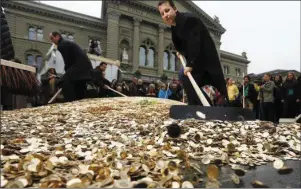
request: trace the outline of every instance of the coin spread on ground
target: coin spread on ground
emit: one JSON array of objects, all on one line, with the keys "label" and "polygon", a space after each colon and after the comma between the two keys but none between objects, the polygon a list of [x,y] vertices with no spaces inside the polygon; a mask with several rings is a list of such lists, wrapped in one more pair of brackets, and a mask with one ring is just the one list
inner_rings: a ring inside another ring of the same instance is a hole
[{"label": "coin spread on ground", "polygon": [[[283,174],[291,172],[292,168],[285,165],[285,160],[301,160],[300,139],[300,123],[281,124],[276,127],[271,123],[258,121],[235,122],[219,121],[209,121],[192,119],[180,120],[172,120],[169,116],[169,108],[173,105],[179,105],[183,103],[164,99],[137,97],[121,97],[119,98],[87,99],[70,103],[56,104],[41,107],[2,112],[1,119],[1,187],[10,188],[35,187],[102,188],[158,187],[187,188],[195,187],[197,183],[203,182],[207,188],[216,188],[221,187],[219,166],[227,165],[232,167],[232,173],[226,176],[236,184],[240,183],[240,179],[248,170],[242,167],[255,167],[271,162],[275,170]],[[259,180],[254,180],[251,184],[255,187],[263,187],[264,183]]]}]

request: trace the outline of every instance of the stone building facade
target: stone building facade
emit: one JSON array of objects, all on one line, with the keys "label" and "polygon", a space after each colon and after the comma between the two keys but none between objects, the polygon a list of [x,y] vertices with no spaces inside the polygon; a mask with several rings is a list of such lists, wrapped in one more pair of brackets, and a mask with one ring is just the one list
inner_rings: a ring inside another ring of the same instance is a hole
[{"label": "stone building facade", "polygon": [[[135,75],[140,74],[142,79],[149,81],[162,78],[162,76],[166,76],[170,79],[178,76],[177,72],[181,66],[175,55],[175,50],[172,43],[170,27],[164,24],[157,10],[157,1],[132,1],[104,0],[102,6],[102,13],[101,18],[97,18],[50,6],[39,2],[27,1],[8,1],[4,3],[7,20],[9,24],[16,55],[23,63],[31,65],[35,64],[39,67],[44,62],[46,54],[51,45],[48,37],[48,33],[55,30],[61,32],[65,38],[74,41],[84,49],[88,49],[90,40],[95,39],[102,50],[102,55],[108,58],[120,60],[124,79],[130,79]],[[176,1],[175,3],[179,11],[188,12],[193,12],[201,18],[210,32],[218,50],[224,71],[226,77],[231,77],[236,80],[241,80],[244,72],[247,76],[247,67],[250,62],[247,58],[246,53],[239,55],[220,50],[221,40],[222,34],[226,31],[219,22],[218,18],[213,19],[191,1]]]}]

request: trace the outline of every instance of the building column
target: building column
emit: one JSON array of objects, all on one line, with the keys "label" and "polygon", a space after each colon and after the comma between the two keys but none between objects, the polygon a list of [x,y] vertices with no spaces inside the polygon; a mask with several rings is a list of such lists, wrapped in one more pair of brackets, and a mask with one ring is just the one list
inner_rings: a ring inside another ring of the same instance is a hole
[{"label": "building column", "polygon": [[164,47],[164,29],[167,28],[163,25],[159,25],[159,38],[158,55],[158,74],[161,76],[162,75],[164,70],[163,65],[164,67],[163,63]]},{"label": "building column", "polygon": [[139,50],[140,34],[140,22],[143,20],[138,18],[133,18],[134,33],[133,46],[133,56],[132,69],[133,73],[137,71],[139,66]]},{"label": "building column", "polygon": [[107,15],[107,37],[106,54],[106,58],[110,58],[112,59],[119,60],[118,50],[119,30],[119,21],[121,14],[117,12],[108,12]]}]

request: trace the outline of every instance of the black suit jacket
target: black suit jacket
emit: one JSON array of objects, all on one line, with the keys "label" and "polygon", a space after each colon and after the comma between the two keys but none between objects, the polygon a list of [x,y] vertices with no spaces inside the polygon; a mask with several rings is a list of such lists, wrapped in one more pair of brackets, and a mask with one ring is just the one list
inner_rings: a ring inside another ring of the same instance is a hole
[{"label": "black suit jacket", "polygon": [[88,57],[86,53],[75,43],[71,41],[61,38],[58,45],[58,49],[60,53],[61,53],[64,60],[65,65],[64,70],[65,68],[65,73],[62,78],[60,82],[67,80],[71,81],[82,80],[91,80],[92,78],[90,71],[93,69],[91,62]]},{"label": "black suit jacket", "polygon": [[172,40],[177,51],[181,53],[185,57],[187,61],[187,66],[193,68],[192,75],[196,74],[201,75],[202,81],[201,85],[211,85],[217,88],[220,93],[227,96],[227,91],[223,73],[217,50],[212,38],[209,33],[202,21],[191,13],[182,13],[178,12],[176,16],[176,26],[171,26],[172,34]]}]

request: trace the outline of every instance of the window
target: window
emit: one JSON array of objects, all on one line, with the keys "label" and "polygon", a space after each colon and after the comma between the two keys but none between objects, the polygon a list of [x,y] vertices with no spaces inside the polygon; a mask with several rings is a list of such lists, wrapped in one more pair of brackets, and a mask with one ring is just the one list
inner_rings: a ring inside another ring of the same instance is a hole
[{"label": "window", "polygon": [[34,27],[29,27],[29,39],[32,40],[36,40],[36,31]]},{"label": "window", "polygon": [[148,49],[147,59],[146,66],[150,67],[154,67],[154,50],[151,48]]},{"label": "window", "polygon": [[241,72],[240,68],[236,68],[235,70],[236,72],[236,76],[241,76]]},{"label": "window", "polygon": [[169,65],[168,67],[169,61],[168,57],[169,55],[167,51],[164,51],[163,60],[163,64],[164,70],[168,70],[168,69]]},{"label": "window", "polygon": [[139,50],[139,65],[141,66],[145,66],[146,64],[146,51],[145,47],[141,46]]},{"label": "window", "polygon": [[180,66],[176,65],[180,62],[178,62],[178,58],[177,58],[174,46],[171,43],[166,49],[164,52],[163,60],[163,64],[164,70],[172,71],[176,71],[176,67],[179,71],[180,67]]},{"label": "window", "polygon": [[61,31],[61,35],[63,39],[68,39],[66,40],[74,41],[74,35],[71,33],[63,31],[62,33]]},{"label": "window", "polygon": [[176,56],[175,53],[171,53],[170,62],[169,70],[171,71],[175,71],[176,60]]},{"label": "window", "polygon": [[223,66],[224,70],[224,74],[229,74],[229,67],[226,65]]},{"label": "window", "polygon": [[139,65],[142,66],[151,67],[155,67],[155,53],[154,44],[148,39],[143,42],[143,45],[140,46],[139,55]]},{"label": "window", "polygon": [[40,27],[38,30],[37,28],[37,40],[42,41],[43,41],[43,31]]},{"label": "window", "polygon": [[42,69],[43,65],[43,58],[40,54],[40,53],[36,51],[34,51],[30,52],[29,54],[27,54],[26,58],[27,56],[27,65],[36,67],[37,68],[37,72],[38,72]]},{"label": "window", "polygon": [[43,41],[43,29],[39,27],[30,26],[28,29],[29,34],[28,37],[30,40],[36,40]]},{"label": "window", "polygon": [[38,56],[40,55],[36,56],[36,65],[38,72],[41,70],[43,64],[43,60],[42,56]]},{"label": "window", "polygon": [[27,57],[27,65],[34,66],[35,62],[34,60],[34,56],[30,54],[28,54]]}]

